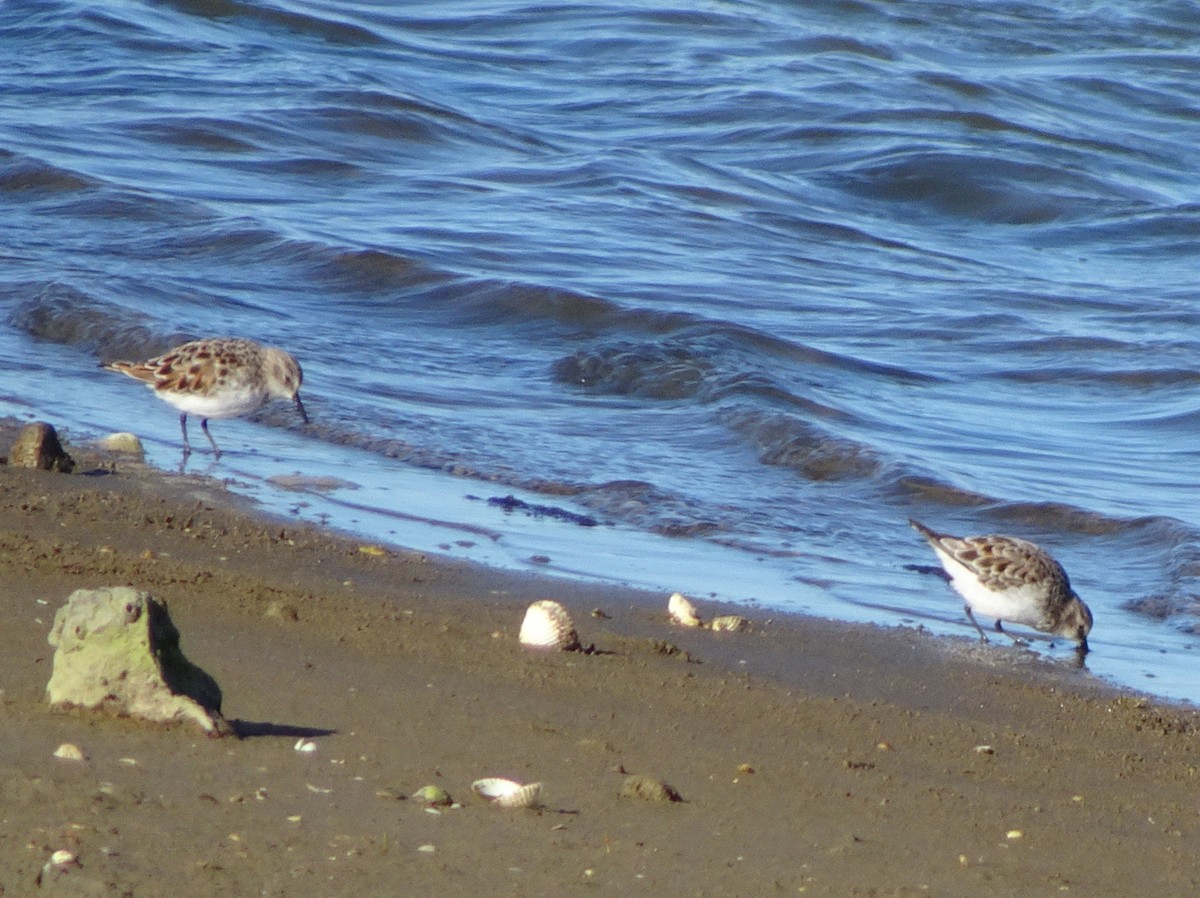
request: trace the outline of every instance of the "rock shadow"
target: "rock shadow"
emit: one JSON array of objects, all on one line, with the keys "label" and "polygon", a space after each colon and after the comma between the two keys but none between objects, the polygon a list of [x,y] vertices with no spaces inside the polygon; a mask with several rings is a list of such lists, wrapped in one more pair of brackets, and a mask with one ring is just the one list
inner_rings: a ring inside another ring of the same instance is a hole
[{"label": "rock shadow", "polygon": [[238,738],[278,737],[283,738],[310,738],[334,735],[339,731],[335,729],[251,721],[236,719],[230,722],[234,735]]}]

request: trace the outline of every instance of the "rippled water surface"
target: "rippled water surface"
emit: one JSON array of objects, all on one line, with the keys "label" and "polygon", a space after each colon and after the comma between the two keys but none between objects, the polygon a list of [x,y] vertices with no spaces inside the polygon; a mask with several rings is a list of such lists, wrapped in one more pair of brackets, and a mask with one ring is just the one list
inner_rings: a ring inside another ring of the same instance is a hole
[{"label": "rippled water surface", "polygon": [[[1015,532],[1052,548],[1097,616],[1088,668],[1103,677],[1171,697],[1200,701],[1200,513],[1195,482],[1200,428],[1200,22],[1191,3],[904,2],[613,4],[414,3],[6,0],[0,13],[0,413],[54,420],[82,440],[117,428],[139,431],[157,465],[178,466],[178,417],[136,384],[99,370],[99,360],[150,356],[189,336],[236,333],[283,345],[303,361],[309,428],[283,403],[249,421],[213,424],[227,454],[213,469],[200,452],[189,462],[306,518],[490,563],[536,566],[855,620],[921,624],[940,634],[972,634],[947,586],[916,568],[934,560],[906,523],[911,515],[951,532]],[[298,472],[341,488],[287,493],[270,485]]]}]

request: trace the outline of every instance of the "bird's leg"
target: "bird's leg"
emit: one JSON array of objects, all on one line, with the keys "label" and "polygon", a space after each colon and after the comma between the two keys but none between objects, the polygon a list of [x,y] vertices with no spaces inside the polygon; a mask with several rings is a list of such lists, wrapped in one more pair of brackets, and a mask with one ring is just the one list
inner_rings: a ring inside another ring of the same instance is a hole
[{"label": "bird's leg", "polygon": [[1089,647],[1085,636],[1079,643],[1074,650],[1075,654],[1075,663],[1080,668],[1084,668],[1086,663],[1085,659],[1089,651]]},{"label": "bird's leg", "polygon": [[180,420],[183,444],[183,457],[185,461],[192,451],[189,443],[187,431],[187,413],[185,412],[180,414]]},{"label": "bird's leg", "polygon": [[221,451],[217,445],[214,439],[211,435],[208,429],[208,418],[202,418],[201,423],[201,427],[205,435],[213,448],[215,459],[219,459],[221,455]]},{"label": "bird's leg", "polygon": [[1013,641],[1014,645],[1026,645],[1029,643],[1024,639],[1010,633],[1003,628],[1001,619],[996,619],[995,626],[996,631],[1003,634]]},{"label": "bird's leg", "polygon": [[964,610],[968,618],[979,634],[983,643],[987,643],[989,641],[986,635],[975,619],[971,608],[969,604],[964,605]]}]

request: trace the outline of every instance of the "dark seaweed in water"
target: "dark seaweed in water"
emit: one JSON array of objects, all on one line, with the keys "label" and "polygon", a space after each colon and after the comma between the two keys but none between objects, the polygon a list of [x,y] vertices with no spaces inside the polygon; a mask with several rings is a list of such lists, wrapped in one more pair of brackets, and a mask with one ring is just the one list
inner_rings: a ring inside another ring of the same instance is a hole
[{"label": "dark seaweed in water", "polygon": [[540,518],[548,518],[585,527],[592,527],[597,526],[599,522],[594,518],[556,507],[538,504],[532,504],[519,499],[511,495],[501,497],[492,497],[487,500],[488,505],[499,507],[509,512],[522,511],[531,517]]}]

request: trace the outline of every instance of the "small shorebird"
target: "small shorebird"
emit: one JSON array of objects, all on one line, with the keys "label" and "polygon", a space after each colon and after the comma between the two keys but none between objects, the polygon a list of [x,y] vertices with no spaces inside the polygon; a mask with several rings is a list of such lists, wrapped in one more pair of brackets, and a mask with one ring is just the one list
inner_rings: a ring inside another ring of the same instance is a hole
[{"label": "small shorebird", "polygon": [[995,619],[996,630],[1015,639],[1002,628],[1002,621],[1024,625],[1040,631],[1078,641],[1080,653],[1088,652],[1087,637],[1094,620],[1089,608],[1075,593],[1062,566],[1045,551],[1033,543],[1014,537],[994,535],[961,538],[935,532],[911,518],[909,523],[929,542],[950,579],[951,584],[965,601],[965,612],[985,643],[987,638],[974,616],[974,610]]},{"label": "small shorebird", "polygon": [[103,366],[143,382],[153,390],[156,396],[179,409],[185,460],[191,452],[187,431],[187,418],[190,413],[201,417],[201,427],[213,448],[215,458],[220,459],[221,452],[208,429],[208,419],[236,417],[252,413],[275,397],[294,401],[305,425],[309,420],[299,395],[302,378],[301,368],[292,355],[281,349],[262,346],[250,340],[234,338],[209,338],[186,343],[164,354],[143,362],[114,361]]}]

